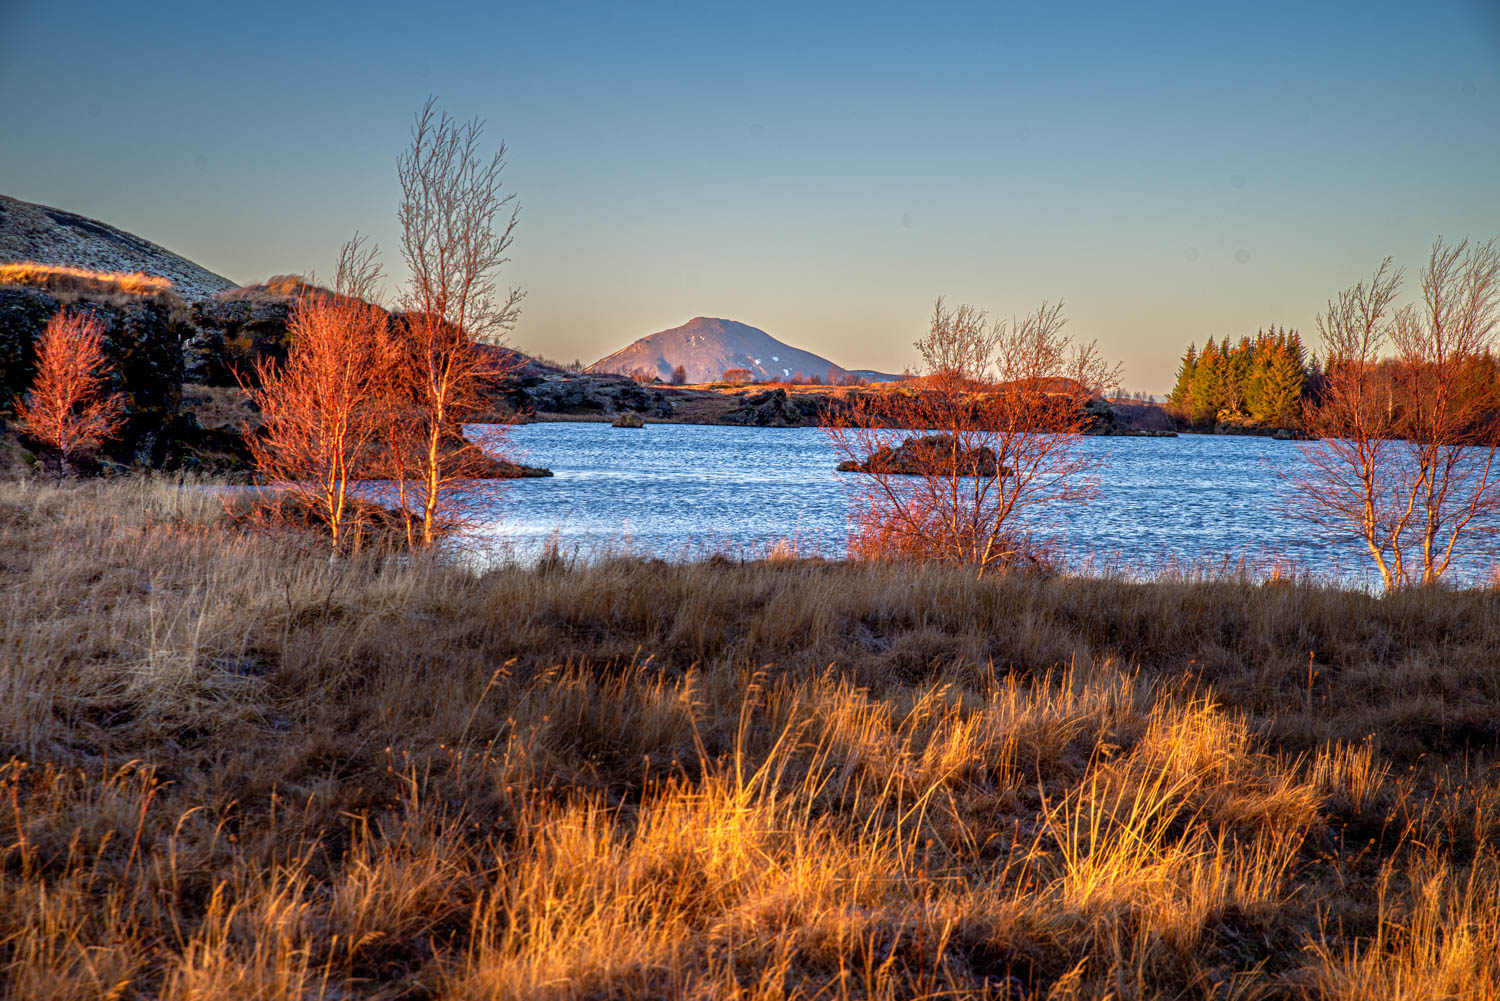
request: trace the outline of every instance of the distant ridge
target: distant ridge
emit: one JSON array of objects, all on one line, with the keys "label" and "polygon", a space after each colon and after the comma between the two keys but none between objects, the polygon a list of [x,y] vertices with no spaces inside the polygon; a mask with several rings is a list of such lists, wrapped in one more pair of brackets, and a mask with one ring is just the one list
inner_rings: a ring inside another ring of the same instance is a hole
[{"label": "distant ridge", "polygon": [[775,381],[795,376],[816,377],[854,375],[876,381],[889,381],[898,377],[874,371],[845,369],[823,357],[781,342],[761,329],[733,320],[699,316],[680,326],[648,335],[588,366],[586,372],[629,374],[641,368],[669,381],[676,366],[683,366],[689,384],[716,381],[726,369],[741,368],[748,370],[756,381]]},{"label": "distant ridge", "polygon": [[0,195],[0,263],[31,262],[107,272],[140,272],[169,279],[180,297],[191,302],[233,287],[237,284],[142,238],[103,223],[69,212]]}]

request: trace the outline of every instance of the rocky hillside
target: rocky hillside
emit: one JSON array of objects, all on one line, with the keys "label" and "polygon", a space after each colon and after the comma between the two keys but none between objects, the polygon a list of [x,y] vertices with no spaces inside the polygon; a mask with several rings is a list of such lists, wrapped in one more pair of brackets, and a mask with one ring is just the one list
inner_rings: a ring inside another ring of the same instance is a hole
[{"label": "rocky hillside", "polygon": [[586,372],[629,374],[641,369],[657,375],[665,381],[670,380],[675,367],[683,365],[689,384],[716,381],[727,369],[740,368],[748,370],[756,381],[784,380],[800,374],[806,377],[825,377],[831,372],[836,378],[851,374],[877,381],[887,381],[896,377],[867,370],[847,370],[818,355],[783,343],[759,328],[731,320],[699,316],[678,327],[648,335],[587,367]]},{"label": "rocky hillside", "polygon": [[76,214],[0,195],[0,263],[24,261],[80,268],[102,272],[140,272],[169,279],[178,295],[185,301],[193,301],[233,287],[237,284],[142,238],[97,221]]}]

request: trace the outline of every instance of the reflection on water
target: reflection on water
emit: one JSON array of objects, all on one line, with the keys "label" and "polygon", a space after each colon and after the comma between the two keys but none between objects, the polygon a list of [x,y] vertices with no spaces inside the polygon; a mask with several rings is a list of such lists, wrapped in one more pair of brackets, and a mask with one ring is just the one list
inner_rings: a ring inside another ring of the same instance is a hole
[{"label": "reflection on water", "polygon": [[[586,556],[614,549],[678,560],[723,551],[738,555],[762,553],[786,539],[803,552],[842,555],[848,530],[848,500],[833,453],[820,430],[652,424],[643,429],[617,429],[601,423],[542,423],[511,428],[507,450],[514,457],[553,469],[554,477],[488,485],[470,497],[481,527],[468,542],[478,560],[533,558],[554,538],[563,550]],[[1255,566],[1274,561],[1349,583],[1373,581],[1362,549],[1350,540],[1324,540],[1281,512],[1281,486],[1273,470],[1294,468],[1302,462],[1296,443],[1240,436],[1185,436],[1177,438],[1092,438],[1083,446],[1097,455],[1100,496],[1089,504],[1051,509],[1033,527],[1076,562],[1146,573],[1169,566],[1209,568],[1244,560]],[[1457,579],[1482,577],[1487,567],[1467,566]],[[482,444],[489,430],[476,425],[468,430]]]}]

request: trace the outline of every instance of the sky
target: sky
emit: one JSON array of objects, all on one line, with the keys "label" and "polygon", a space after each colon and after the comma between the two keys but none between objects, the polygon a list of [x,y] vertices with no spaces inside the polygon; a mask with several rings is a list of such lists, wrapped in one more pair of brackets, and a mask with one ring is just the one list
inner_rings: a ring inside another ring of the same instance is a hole
[{"label": "sky", "polygon": [[101,4],[62,0],[0,0],[0,193],[81,213],[142,236],[239,283],[292,272],[330,274],[339,245],[358,228],[381,245],[393,285],[403,277],[397,248],[395,159],[408,143],[412,115],[430,95],[457,119],[484,118],[489,145],[507,144],[506,182],[522,209],[503,284],[528,291],[512,344],[558,361],[592,361],[642,336],[704,314],[740,320],[850,368],[905,369],[938,294],[1009,318],[1061,298],[1074,335],[1123,363],[1126,389],[1164,393],[1186,344],[1279,324],[1310,335],[1324,302],[1390,256],[1415,274],[1435,237],[1500,236],[1500,0],[1136,4],[1077,2],[854,4],[296,3]]}]

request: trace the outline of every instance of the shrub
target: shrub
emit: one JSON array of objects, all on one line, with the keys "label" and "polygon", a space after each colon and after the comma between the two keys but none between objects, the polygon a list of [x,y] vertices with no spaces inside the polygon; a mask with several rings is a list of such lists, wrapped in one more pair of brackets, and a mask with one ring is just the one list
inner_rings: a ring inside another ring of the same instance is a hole
[{"label": "shrub", "polygon": [[28,435],[59,451],[65,466],[79,450],[90,450],[115,435],[121,423],[123,404],[119,394],[107,392],[108,364],[103,351],[103,327],[96,318],[60,311],[46,324],[37,349],[36,377],[29,393],[15,404],[18,425]]}]

